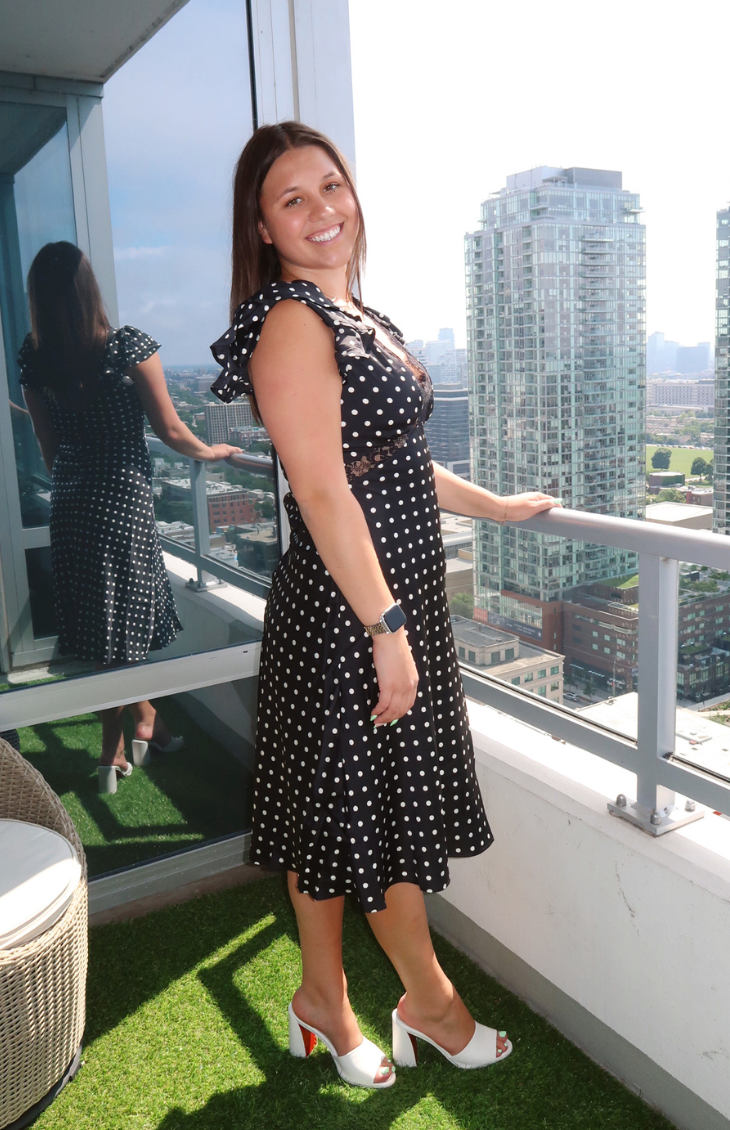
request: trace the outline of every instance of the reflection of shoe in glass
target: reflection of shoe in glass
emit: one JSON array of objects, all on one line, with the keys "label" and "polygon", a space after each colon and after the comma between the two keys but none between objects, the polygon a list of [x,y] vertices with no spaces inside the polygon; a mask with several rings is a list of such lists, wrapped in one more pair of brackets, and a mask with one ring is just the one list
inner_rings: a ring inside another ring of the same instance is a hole
[{"label": "reflection of shoe in glass", "polygon": [[340,1076],[344,1081],[352,1085],[375,1089],[384,1089],[394,1084],[396,1077],[391,1059],[376,1045],[364,1036],[360,1045],[345,1055],[338,1056],[331,1042],[317,1029],[299,1020],[290,1003],[288,1008],[289,1022],[289,1050],[292,1055],[302,1058],[308,1057],[319,1039],[328,1048]]},{"label": "reflection of shoe in glass", "polygon": [[97,769],[98,787],[99,793],[106,794],[115,794],[117,790],[117,780],[119,776],[124,777],[129,777],[132,773],[133,765],[128,763],[124,769],[120,766],[115,764],[109,765],[98,765]]},{"label": "reflection of shoe in glass", "polygon": [[399,1015],[396,1007],[392,1014],[393,1038],[393,1055],[397,1065],[413,1067],[417,1066],[417,1039],[425,1040],[440,1052],[446,1059],[457,1067],[465,1069],[478,1068],[499,1062],[507,1057],[513,1049],[512,1041],[506,1040],[506,1050],[497,1055],[497,1030],[477,1023],[474,1034],[468,1044],[459,1052],[453,1055],[449,1053],[434,1040],[420,1031],[406,1024]]},{"label": "reflection of shoe in glass", "polygon": [[167,744],[163,746],[154,740],[146,741],[138,739],[133,739],[132,744],[132,749],[133,761],[136,766],[143,766],[150,763],[152,752],[157,753],[175,753],[182,749],[184,745],[184,738],[180,736],[170,738]]}]

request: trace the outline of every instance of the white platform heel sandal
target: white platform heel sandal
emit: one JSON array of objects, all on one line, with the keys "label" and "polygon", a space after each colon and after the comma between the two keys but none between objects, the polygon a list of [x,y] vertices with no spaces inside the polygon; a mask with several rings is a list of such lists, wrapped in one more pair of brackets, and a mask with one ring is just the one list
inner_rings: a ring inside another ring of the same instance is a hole
[{"label": "white platform heel sandal", "polygon": [[318,1040],[322,1041],[330,1053],[340,1076],[344,1081],[351,1085],[375,1089],[384,1089],[393,1085],[396,1077],[390,1058],[376,1045],[364,1036],[361,1045],[344,1055],[338,1056],[331,1042],[318,1029],[306,1024],[297,1017],[290,1002],[288,1009],[289,1023],[289,1052],[296,1057],[305,1058],[312,1052]]},{"label": "white platform heel sandal", "polygon": [[473,1037],[461,1052],[452,1055],[427,1035],[405,1023],[400,1017],[396,1007],[392,1014],[393,1042],[393,1058],[398,1066],[416,1067],[418,1061],[417,1040],[422,1039],[429,1043],[456,1067],[464,1069],[474,1069],[500,1062],[511,1053],[513,1046],[510,1040],[506,1040],[506,1051],[497,1056],[497,1036],[503,1034],[492,1028],[477,1023]]}]

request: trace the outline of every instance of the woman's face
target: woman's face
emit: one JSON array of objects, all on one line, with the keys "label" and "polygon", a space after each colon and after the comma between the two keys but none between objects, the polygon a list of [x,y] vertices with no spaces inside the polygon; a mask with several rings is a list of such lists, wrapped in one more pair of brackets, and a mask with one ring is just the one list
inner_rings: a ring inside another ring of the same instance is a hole
[{"label": "woman's face", "polygon": [[288,270],[295,278],[298,270],[320,272],[345,268],[350,261],[359,226],[358,212],[352,191],[331,157],[318,145],[287,151],[274,162],[263,183],[260,204],[263,219],[259,223],[259,232],[264,242],[275,245],[285,276]]}]

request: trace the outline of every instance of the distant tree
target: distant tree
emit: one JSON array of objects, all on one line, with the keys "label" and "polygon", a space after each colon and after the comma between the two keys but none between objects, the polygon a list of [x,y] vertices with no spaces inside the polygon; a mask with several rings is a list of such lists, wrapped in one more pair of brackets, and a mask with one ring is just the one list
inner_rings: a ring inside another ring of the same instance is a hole
[{"label": "distant tree", "polygon": [[663,488],[656,496],[656,502],[671,502],[686,503],[686,496],[681,492],[673,488]]},{"label": "distant tree", "polygon": [[449,603],[450,609],[452,615],[460,615],[472,620],[474,611],[474,599],[472,594],[466,593],[458,593],[452,597]]},{"label": "distant tree", "polygon": [[652,466],[655,470],[665,470],[669,469],[672,452],[666,449],[657,449],[654,453],[651,460]]},{"label": "distant tree", "polygon": [[691,474],[701,476],[706,475],[711,465],[702,457],[698,456],[693,461],[691,467]]}]

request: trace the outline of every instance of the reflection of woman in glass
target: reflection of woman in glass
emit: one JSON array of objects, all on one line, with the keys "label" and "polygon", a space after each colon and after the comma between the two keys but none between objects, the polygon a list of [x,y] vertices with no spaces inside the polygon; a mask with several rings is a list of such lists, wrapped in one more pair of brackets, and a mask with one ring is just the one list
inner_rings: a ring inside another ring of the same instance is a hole
[{"label": "reflection of woman in glass", "polygon": [[[21,382],[43,458],[52,476],[50,527],[54,592],[61,654],[95,662],[100,669],[144,660],[150,651],[167,647],[181,629],[156,530],[152,490],[152,469],[144,429],[145,414],[163,442],[184,456],[210,461],[223,459],[238,449],[222,444],[211,447],[198,440],[178,417],[168,393],[156,342],[132,326],[111,329],[90,263],[79,249],[66,241],[43,246],[30,267],[28,286],[32,330],[20,349]],[[124,754],[121,707],[102,710],[102,765],[113,765],[126,777],[131,771]],[[150,701],[131,704],[136,738],[161,749],[170,748],[171,736]]]},{"label": "reflection of woman in glass", "polygon": [[[273,575],[262,648],[258,701],[257,770],[251,861],[286,870],[300,934],[304,975],[289,1010],[290,1049],[303,1057],[322,1033],[344,1079],[363,1086],[384,1088],[395,1082],[392,1064],[361,1032],[347,997],[341,942],[344,894],[354,894],[407,989],[392,1014],[394,1055],[398,1063],[415,1064],[416,1039],[430,1039],[454,1065],[468,1069],[498,1062],[512,1051],[505,1033],[476,1023],[434,957],[422,893],[441,891],[449,884],[448,857],[478,855],[493,843],[475,773],[471,738],[447,605],[439,507],[480,518],[520,521],[556,503],[538,492],[500,498],[432,463],[422,426],[434,407],[430,376],[406,350],[402,335],[388,319],[352,299],[365,248],[362,212],[343,159],[328,139],[298,123],[286,122],[256,130],[240,158],[234,189],[232,326],[212,348],[224,371],[213,389],[225,402],[247,392],[255,402],[288,475],[291,543]],[[398,213],[404,198],[395,185],[392,242],[398,250]]]}]

